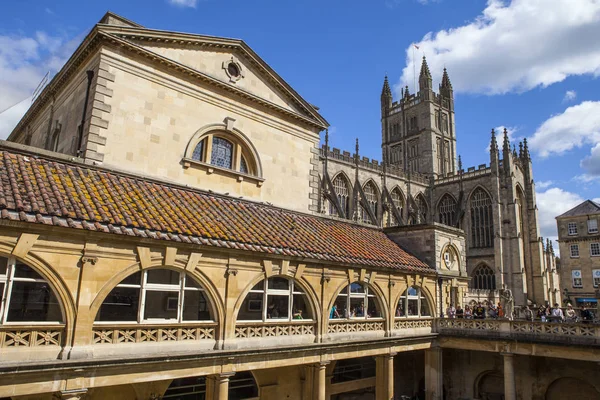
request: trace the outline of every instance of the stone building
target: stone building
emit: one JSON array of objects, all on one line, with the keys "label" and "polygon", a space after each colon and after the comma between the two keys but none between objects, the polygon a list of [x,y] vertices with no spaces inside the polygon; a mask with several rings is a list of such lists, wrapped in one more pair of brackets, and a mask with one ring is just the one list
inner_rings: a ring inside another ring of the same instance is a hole
[{"label": "stone building", "polygon": [[[455,224],[433,219],[426,206],[432,203],[431,181],[420,175],[384,174],[382,179],[399,183],[383,199],[407,196],[403,206],[382,209],[379,197],[366,197],[380,183],[377,179],[347,188],[349,196],[327,189],[339,184],[334,169],[356,180],[379,170],[371,163],[334,152],[319,154],[319,133],[329,126],[322,116],[242,41],[149,29],[107,12],[33,104],[0,150],[0,399],[136,399],[387,400],[404,395],[434,400],[467,398],[554,399],[577,391],[581,398],[597,398],[599,392],[600,333],[595,327],[502,320],[453,320],[441,318],[445,306],[466,293],[470,250],[458,217]],[[468,187],[470,172],[443,177],[446,186]],[[322,215],[330,206],[338,216]],[[517,162],[509,154],[510,166],[516,171]],[[474,237],[493,240],[485,233]]]},{"label": "stone building", "polygon": [[600,217],[600,205],[591,200],[587,200],[557,217],[556,216],[561,258],[560,279],[564,292],[565,300],[573,301],[573,306],[578,307],[583,306],[597,308],[597,300],[600,296],[600,236],[598,228],[598,221]]},{"label": "stone building", "polygon": [[499,290],[505,285],[512,291],[517,305],[561,301],[556,276],[555,259],[539,234],[538,217],[532,163],[526,140],[519,144],[519,150],[511,146],[505,129],[499,145],[493,129],[491,135],[489,164],[484,164],[464,170],[456,150],[457,132],[455,126],[453,88],[446,68],[437,93],[433,91],[431,73],[424,57],[419,77],[419,93],[411,94],[408,88],[403,89],[399,100],[394,102],[386,76],[381,95],[382,162],[358,156],[358,142],[354,154],[324,145],[321,149],[322,171],[321,210],[325,213],[386,228],[409,225],[438,223],[463,230],[466,238],[466,268],[471,281],[468,292],[453,286],[451,300],[454,304],[481,301],[498,302]]}]

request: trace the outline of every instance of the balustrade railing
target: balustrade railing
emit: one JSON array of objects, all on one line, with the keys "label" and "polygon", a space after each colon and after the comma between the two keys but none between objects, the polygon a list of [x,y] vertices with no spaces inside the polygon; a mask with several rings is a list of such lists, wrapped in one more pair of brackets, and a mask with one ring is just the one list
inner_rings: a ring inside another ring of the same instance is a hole
[{"label": "balustrade railing", "polygon": [[34,325],[24,327],[20,326],[9,326],[0,326],[0,348],[27,347],[54,346],[61,346],[63,337],[64,326],[60,325],[50,325],[48,326]]},{"label": "balustrade railing", "polygon": [[253,322],[237,323],[235,329],[235,338],[252,338],[275,337],[287,336],[310,335],[315,335],[316,323],[313,321],[288,321],[284,322]]},{"label": "balustrade railing", "polygon": [[426,319],[422,318],[420,319],[416,319],[396,318],[394,322],[394,329],[397,330],[405,329],[420,328],[432,328],[433,324],[433,319],[431,318]]},{"label": "balustrade railing", "polygon": [[330,320],[328,327],[328,333],[350,333],[359,332],[382,331],[385,329],[383,320]]},{"label": "balustrade railing", "polygon": [[152,325],[109,325],[98,325],[93,327],[93,344],[111,344],[134,343],[175,341],[185,341],[214,340],[217,323],[203,323],[201,324],[189,324],[167,325],[160,324]]}]

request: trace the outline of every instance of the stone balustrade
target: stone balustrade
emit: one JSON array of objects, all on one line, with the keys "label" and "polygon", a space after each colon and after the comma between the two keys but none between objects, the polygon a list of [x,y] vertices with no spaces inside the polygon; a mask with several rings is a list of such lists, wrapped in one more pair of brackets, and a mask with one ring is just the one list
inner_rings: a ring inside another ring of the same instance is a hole
[{"label": "stone balustrade", "polygon": [[384,320],[330,320],[328,327],[328,334],[339,333],[369,332],[372,331],[384,331]]},{"label": "stone balustrade", "polygon": [[600,345],[600,325],[592,324],[539,322],[520,320],[513,321],[502,319],[497,320],[489,319],[478,320],[474,319],[443,319],[437,319],[434,330],[441,335],[448,334],[452,335],[457,334],[467,336],[478,336],[490,338],[506,338],[542,342],[566,344],[585,344]]},{"label": "stone balustrade", "polygon": [[309,335],[314,335],[316,330],[316,323],[313,321],[297,321],[273,322],[255,322],[237,323],[235,329],[235,337],[239,339],[273,337]]},{"label": "stone balustrade", "polygon": [[185,341],[214,340],[217,323],[202,323],[200,324],[185,324],[167,325],[163,324],[147,325],[140,325],[136,324],[126,325],[121,324],[117,325],[98,325],[93,327],[93,344],[110,344],[133,343],[156,342],[179,341]]},{"label": "stone balustrade", "polygon": [[56,346],[61,346],[63,337],[64,329],[64,325],[42,325],[16,326],[0,326],[0,348],[25,347]]}]

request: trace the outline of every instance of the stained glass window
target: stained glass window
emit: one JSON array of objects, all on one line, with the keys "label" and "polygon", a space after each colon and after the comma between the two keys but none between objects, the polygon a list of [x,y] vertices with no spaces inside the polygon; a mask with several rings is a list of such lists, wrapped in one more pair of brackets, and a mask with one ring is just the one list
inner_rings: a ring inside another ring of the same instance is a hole
[{"label": "stained glass window", "polygon": [[217,166],[232,169],[232,162],[233,144],[227,140],[219,137],[213,137],[212,149],[211,158],[211,164]]},{"label": "stained glass window", "polygon": [[201,140],[196,146],[194,150],[192,155],[192,159],[200,161],[203,161],[204,148],[204,144],[205,140]]},{"label": "stained glass window", "polygon": [[247,163],[244,157],[242,155],[240,165],[240,172],[245,173],[249,173]]}]

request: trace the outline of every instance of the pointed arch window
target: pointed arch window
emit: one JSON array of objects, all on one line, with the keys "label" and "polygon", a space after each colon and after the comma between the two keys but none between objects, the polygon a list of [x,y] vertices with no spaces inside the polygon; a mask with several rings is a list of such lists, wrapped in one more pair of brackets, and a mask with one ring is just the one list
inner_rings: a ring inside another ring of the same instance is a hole
[{"label": "pointed arch window", "polygon": [[495,275],[493,271],[490,267],[485,264],[482,264],[476,268],[473,272],[471,282],[471,288],[473,289],[492,290],[496,290],[496,282]]},{"label": "pointed arch window", "polygon": [[111,291],[102,304],[96,317],[96,323],[109,322],[148,323],[197,321],[213,321],[213,313],[211,305],[203,288],[192,277],[185,273],[167,269],[152,269],[131,275],[123,280]]},{"label": "pointed arch window", "polygon": [[419,194],[416,198],[415,202],[416,204],[417,210],[416,208],[415,213],[417,213],[417,218],[413,220],[413,224],[418,224],[427,222],[428,208],[427,204],[422,194]]},{"label": "pointed arch window", "polygon": [[260,321],[264,322],[273,321],[312,320],[313,318],[312,310],[306,293],[291,279],[280,277],[273,277],[256,284],[250,291],[244,300],[237,317],[237,321]]},{"label": "pointed arch window", "polygon": [[381,318],[382,316],[380,303],[375,294],[371,291],[369,287],[358,282],[354,282],[343,289],[338,296],[330,312],[330,319],[358,319]]},{"label": "pointed arch window", "polygon": [[454,226],[454,218],[457,204],[454,198],[448,194],[445,194],[439,203],[438,208],[439,222],[446,225],[450,226]]},{"label": "pointed arch window", "polygon": [[[365,199],[371,210],[377,219],[378,213],[379,208],[377,190],[372,182],[369,182],[364,186],[363,191],[365,195]],[[361,214],[362,222],[372,224],[373,222],[370,218],[368,213],[366,209],[361,205]]]},{"label": "pointed arch window", "polygon": [[493,230],[493,225],[492,202],[490,196],[481,188],[477,188],[471,198],[470,212],[471,216],[471,247],[480,248],[493,247],[493,241],[494,237]]},{"label": "pointed arch window", "polygon": [[[350,190],[346,179],[340,174],[334,179],[333,183],[335,194],[342,209],[345,215],[345,218],[350,219]],[[334,205],[330,203],[329,212],[330,215],[337,215]]]},{"label": "pointed arch window", "polygon": [[[395,207],[401,217],[403,215],[404,203],[404,199],[399,189],[395,188],[391,193],[392,203],[393,201],[393,207]],[[401,221],[395,220],[395,225],[400,225]]]},{"label": "pointed arch window", "polygon": [[431,316],[431,310],[428,302],[422,292],[421,288],[416,286],[412,286],[405,291],[400,298],[396,309],[395,316],[396,318],[405,317],[410,317],[414,318]]},{"label": "pointed arch window", "polygon": [[50,285],[41,275],[28,265],[19,262],[13,257],[0,257],[0,325],[21,323],[59,323],[63,322],[62,308],[54,291]]}]

